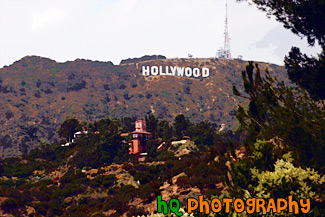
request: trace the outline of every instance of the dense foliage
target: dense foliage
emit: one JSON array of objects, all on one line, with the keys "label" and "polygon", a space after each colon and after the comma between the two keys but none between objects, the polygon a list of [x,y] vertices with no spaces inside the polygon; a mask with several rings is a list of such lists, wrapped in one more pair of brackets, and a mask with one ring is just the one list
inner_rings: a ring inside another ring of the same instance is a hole
[{"label": "dense foliage", "polygon": [[[221,182],[221,178],[226,168],[225,163],[225,154],[228,149],[226,141],[232,140],[237,137],[231,132],[217,133],[214,125],[206,121],[195,124],[189,121],[185,116],[180,114],[171,125],[165,120],[159,119],[152,115],[148,115],[145,119],[152,120],[153,126],[148,128],[154,135],[154,139],[148,141],[148,155],[147,162],[142,163],[134,160],[128,153],[128,146],[123,143],[120,133],[135,129],[130,126],[130,118],[114,119],[105,118],[88,124],[82,123],[72,118],[67,118],[62,124],[58,132],[63,138],[69,140],[69,135],[81,129],[88,131],[67,147],[65,140],[62,144],[44,145],[20,157],[4,159],[0,163],[0,192],[0,196],[6,198],[0,207],[4,212],[18,215],[27,214],[27,207],[33,207],[36,215],[47,216],[68,216],[77,213],[82,216],[88,216],[92,213],[102,217],[104,212],[110,212],[112,216],[118,216],[127,212],[128,217],[137,214],[148,214],[148,210],[129,204],[139,198],[145,204],[151,204],[163,190],[161,186],[171,183],[184,189],[197,188],[207,195],[219,194],[221,190],[214,185]],[[180,137],[179,131],[172,127],[182,125],[182,136],[192,137],[199,148],[181,157],[175,157],[176,147],[172,146],[169,142]],[[157,150],[157,145],[167,141],[166,149]],[[194,133],[203,129],[210,129],[201,135]],[[173,181],[174,177],[182,173],[186,173]],[[221,156],[219,160],[215,161],[215,156]]]},{"label": "dense foliage", "polygon": [[[324,26],[320,21],[325,15],[324,1],[284,1],[280,0],[258,1],[253,1],[259,8],[273,15],[288,28],[301,36],[306,36],[310,45],[314,45],[317,41],[323,50],[318,59],[301,54],[298,48],[293,48],[285,60],[286,66],[288,70],[289,78],[300,86],[296,86],[278,80],[266,71],[265,77],[261,76],[261,72],[258,65],[251,62],[242,73],[244,93],[240,93],[234,85],[233,92],[237,96],[250,100],[247,110],[240,105],[236,116],[240,123],[240,128],[246,136],[244,143],[247,157],[241,159],[237,158],[234,150],[228,153],[230,163],[229,174],[225,176],[225,185],[229,187],[227,192],[220,196],[247,198],[259,197],[266,198],[288,198],[291,194],[296,200],[308,198],[312,200],[312,207],[307,216],[323,216],[325,212],[322,204],[325,199],[323,185],[325,179],[324,172],[325,140],[324,81],[324,73]],[[294,213],[282,212],[281,215],[292,216]],[[270,212],[269,216],[277,215]],[[245,212],[239,215],[247,216]]]}]

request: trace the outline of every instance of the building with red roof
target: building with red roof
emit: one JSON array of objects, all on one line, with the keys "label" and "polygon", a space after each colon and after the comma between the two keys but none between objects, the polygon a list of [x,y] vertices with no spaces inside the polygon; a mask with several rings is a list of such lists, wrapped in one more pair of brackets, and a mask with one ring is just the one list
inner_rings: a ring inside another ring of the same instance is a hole
[{"label": "building with red roof", "polygon": [[133,131],[129,133],[122,133],[120,136],[125,137],[131,134],[132,136],[132,140],[128,142],[129,146],[129,154],[134,154],[137,160],[141,161],[145,160],[145,158],[147,155],[147,143],[150,138],[151,140],[153,136],[152,133],[146,131],[146,122],[142,120],[139,120],[135,121],[135,131]]}]

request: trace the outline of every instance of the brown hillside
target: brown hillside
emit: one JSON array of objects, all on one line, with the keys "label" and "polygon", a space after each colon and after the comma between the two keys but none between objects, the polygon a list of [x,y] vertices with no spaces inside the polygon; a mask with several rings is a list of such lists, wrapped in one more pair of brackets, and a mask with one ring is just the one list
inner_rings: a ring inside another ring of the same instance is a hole
[{"label": "brown hillside", "polygon": [[[7,67],[0,69],[0,109],[1,113],[0,122],[0,157],[19,155],[40,143],[53,142],[58,139],[56,133],[59,126],[67,116],[74,117],[82,121],[92,121],[107,117],[135,117],[141,119],[147,114],[152,113],[158,117],[172,121],[177,114],[181,113],[188,117],[195,122],[206,119],[218,125],[225,124],[228,129],[236,127],[235,113],[237,103],[245,103],[242,99],[232,95],[232,85],[236,85],[241,90],[241,72],[248,63],[240,60],[190,59],[167,59],[151,58],[122,61],[122,65],[115,65],[110,62],[103,62],[78,59],[74,61],[59,63],[49,59],[35,56],[28,56]],[[141,73],[142,65],[148,66],[153,65],[189,67],[209,67],[211,76],[207,78],[195,78],[164,76],[156,76],[144,77]],[[267,66],[271,75],[275,75],[282,81],[285,77],[285,68],[271,64],[259,63],[260,67],[263,71]],[[26,139],[26,133],[31,135],[32,139]]]}]

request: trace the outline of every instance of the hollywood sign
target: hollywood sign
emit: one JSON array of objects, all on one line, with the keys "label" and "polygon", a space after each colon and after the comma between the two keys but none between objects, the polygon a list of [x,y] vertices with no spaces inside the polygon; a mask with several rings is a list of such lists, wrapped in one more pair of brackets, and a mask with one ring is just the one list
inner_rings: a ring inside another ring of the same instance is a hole
[{"label": "hollywood sign", "polygon": [[142,75],[145,76],[149,76],[166,75],[184,77],[209,77],[210,74],[209,69],[204,67],[200,69],[200,68],[183,67],[173,66],[164,66],[166,67],[160,66],[142,66]]}]

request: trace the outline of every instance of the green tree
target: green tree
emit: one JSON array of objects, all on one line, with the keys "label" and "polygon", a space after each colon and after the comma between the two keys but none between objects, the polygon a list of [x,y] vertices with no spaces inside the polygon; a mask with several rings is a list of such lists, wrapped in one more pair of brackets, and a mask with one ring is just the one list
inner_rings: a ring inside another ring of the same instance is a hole
[{"label": "green tree", "polygon": [[175,136],[178,138],[176,139],[181,139],[184,137],[182,136],[188,135],[188,129],[191,124],[191,122],[182,114],[180,114],[175,117],[173,125]]},{"label": "green tree", "polygon": [[[120,137],[121,131],[121,129],[120,124],[118,120],[114,120],[110,121],[107,119],[106,119],[99,121],[100,123],[99,139],[97,142],[97,151],[100,152],[100,160],[102,163],[107,162],[107,163],[111,163],[113,159],[118,153],[122,140],[121,135]],[[102,124],[108,122],[109,124],[104,127]]]},{"label": "green tree", "polygon": [[[291,195],[295,201],[308,198],[314,201],[310,213],[305,216],[323,216],[324,210],[320,204],[314,200],[316,195],[324,199],[324,194],[322,190],[322,185],[325,180],[325,176],[319,175],[316,171],[309,168],[305,169],[300,167],[296,167],[292,162],[293,160],[290,155],[290,153],[284,155],[273,163],[265,159],[268,157],[265,155],[270,153],[269,149],[273,146],[270,142],[259,140],[254,145],[255,148],[250,156],[235,162],[230,159],[231,163],[231,169],[228,171],[231,176],[229,180],[229,175],[225,176],[228,189],[227,193],[222,195],[218,195],[218,197],[237,198],[249,199],[250,198],[263,198],[267,199],[272,198],[287,198]],[[283,210],[280,216],[297,216],[292,213],[288,213],[288,210]],[[266,216],[277,216],[276,214],[270,213]],[[270,164],[268,169],[265,168],[266,163]],[[233,208],[230,213],[235,214]],[[254,216],[261,216],[257,212]],[[229,214],[223,215],[228,216]]]},{"label": "green tree", "polygon": [[204,150],[206,147],[211,146],[214,144],[215,130],[213,126],[209,121],[205,120],[206,121],[201,121],[198,123],[193,125],[188,129],[190,138],[193,140],[200,150]]},{"label": "green tree", "polygon": [[154,140],[149,140],[148,143],[147,154],[148,158],[153,159],[155,159],[158,155],[157,148],[154,142]]},{"label": "green tree", "polygon": [[23,136],[22,142],[23,144],[23,153],[27,153],[29,148],[34,146],[37,141],[38,137],[37,138],[37,133],[39,129],[35,126],[22,126],[21,129],[21,133]]},{"label": "green tree", "polygon": [[114,159],[114,161],[121,163],[123,163],[127,161],[129,157],[129,145],[127,144],[121,143],[116,156]]},{"label": "green tree", "polygon": [[[284,82],[280,82],[270,76],[266,70],[265,75],[262,79],[260,70],[257,64],[250,63],[242,73],[243,84],[245,93],[241,93],[233,86],[233,94],[250,100],[247,110],[240,106],[238,108],[237,118],[240,122],[240,126],[247,136],[247,138],[244,142],[246,149],[246,157],[242,159],[231,160],[236,157],[233,146],[227,159],[231,162],[229,172],[231,179],[225,174],[225,182],[229,190],[230,197],[239,197],[243,198],[256,197],[260,197],[263,192],[260,186],[266,187],[271,197],[286,197],[295,190],[299,190],[298,184],[304,185],[304,183],[299,183],[290,178],[281,180],[282,182],[277,185],[268,185],[271,181],[267,183],[262,182],[271,178],[266,175],[273,174],[280,174],[276,168],[286,153],[292,153],[294,165],[298,165],[315,169],[324,173],[325,137],[325,121],[324,104],[314,101],[306,91],[297,87],[287,87]],[[323,198],[320,188],[307,181],[313,191],[312,192],[306,191],[305,193],[319,192],[318,196]],[[317,202],[312,212],[317,213],[323,212]]]},{"label": "green tree", "polygon": [[152,114],[148,114],[150,115],[146,115],[145,118],[147,131],[152,133],[155,134],[156,134],[159,120]]},{"label": "green tree", "polygon": [[1,208],[4,212],[8,213],[15,214],[18,212],[18,208],[19,208],[17,200],[13,198],[9,198],[7,199],[1,204]]},{"label": "green tree", "polygon": [[106,118],[107,119],[102,119],[89,126],[89,132],[88,136],[78,139],[77,144],[79,148],[78,152],[73,160],[77,167],[81,168],[87,166],[98,167],[105,163],[107,164],[111,164],[116,156],[116,160],[121,160],[118,158],[125,158],[127,151],[127,146],[122,145],[121,128],[120,122],[116,119],[112,119]]},{"label": "green tree", "polygon": [[122,119],[121,117],[121,122],[123,129],[124,127],[126,131],[129,132],[134,131],[135,129],[135,122],[136,118],[135,117],[129,118],[131,117],[123,117]]},{"label": "green tree", "polygon": [[249,135],[246,141],[249,150],[255,149],[248,146],[253,143],[258,139],[274,140],[276,144],[282,144],[275,148],[275,154],[279,156],[292,150],[294,159],[306,166],[324,170],[324,164],[325,162],[323,157],[325,153],[324,149],[325,139],[325,114],[323,106],[311,99],[306,92],[300,88],[294,87],[287,87],[283,82],[279,82],[270,76],[266,70],[265,79],[261,79],[260,70],[257,64],[250,62],[246,69],[242,74],[243,83],[246,94],[242,94],[233,86],[233,91],[235,95],[249,99],[249,105],[247,111],[239,105],[237,117],[240,123],[241,128],[247,131]]},{"label": "green tree", "polygon": [[[312,98],[316,99],[320,99],[325,100],[325,55],[324,46],[322,52],[319,56],[319,58],[308,57],[308,56],[300,52],[299,48],[293,47],[288,56],[285,57],[285,65],[287,69],[290,80],[301,86],[309,92]],[[325,16],[325,12],[323,15]]]},{"label": "green tree", "polygon": [[58,131],[59,136],[65,138],[68,142],[72,142],[71,141],[73,137],[73,134],[79,130],[80,130],[80,123],[77,119],[69,117],[66,118],[66,119],[61,125]]},{"label": "green tree", "polygon": [[172,138],[173,130],[171,126],[169,125],[168,121],[164,120],[160,120],[157,129],[157,133],[158,137],[163,139],[165,141],[170,141]]}]

